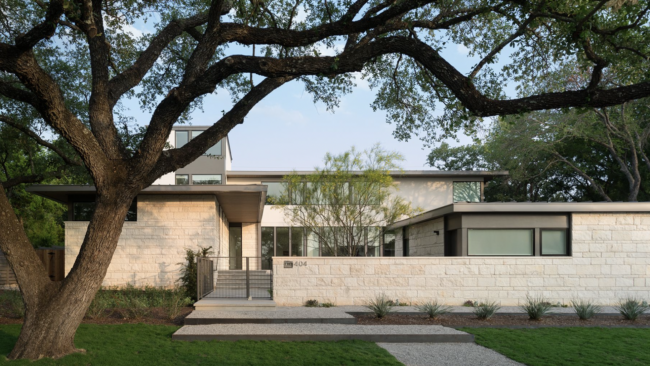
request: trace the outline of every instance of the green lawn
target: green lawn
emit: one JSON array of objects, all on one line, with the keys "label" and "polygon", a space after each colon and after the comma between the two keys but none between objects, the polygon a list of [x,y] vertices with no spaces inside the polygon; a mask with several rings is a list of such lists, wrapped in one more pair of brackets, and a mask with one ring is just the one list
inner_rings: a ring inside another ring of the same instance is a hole
[{"label": "green lawn", "polygon": [[461,330],[475,334],[477,343],[503,354],[512,359],[526,364],[530,366],[547,366],[570,365],[575,366],[586,365],[650,365],[650,329],[628,328],[556,328],[517,329],[469,328]]},{"label": "green lawn", "polygon": [[[172,365],[262,365],[266,366],[277,365],[402,365],[393,356],[373,343],[360,341],[320,342],[274,342],[270,341],[206,342],[189,342],[171,341],[171,335],[179,327],[140,324],[126,325],[104,325],[82,324],[77,333],[76,346],[87,350],[87,354],[70,355],[59,360],[44,359],[36,362],[22,361],[11,362],[12,365],[149,365],[157,366]],[[0,331],[0,363],[8,363],[4,355],[9,353],[19,334],[20,325],[2,325]]]}]

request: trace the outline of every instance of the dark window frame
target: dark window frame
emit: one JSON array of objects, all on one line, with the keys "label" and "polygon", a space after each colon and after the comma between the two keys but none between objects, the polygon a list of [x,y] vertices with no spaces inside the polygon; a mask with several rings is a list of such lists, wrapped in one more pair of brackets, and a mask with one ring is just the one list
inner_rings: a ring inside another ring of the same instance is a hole
[{"label": "dark window frame", "polygon": [[[70,203],[71,214],[69,217],[70,221],[81,222],[90,222],[94,213],[94,207],[88,220],[84,219],[77,219],[75,213],[75,204],[80,203],[92,204],[96,204],[95,198],[77,197]],[[137,197],[135,197],[125,217],[125,222],[138,222],[138,201]],[[129,221],[129,212],[133,212],[133,219]]]},{"label": "dark window frame", "polygon": [[[536,242],[535,233],[536,228],[499,228],[489,227],[485,228],[481,227],[474,227],[470,228],[467,228],[467,235],[466,239],[467,243],[467,257],[516,257],[527,258],[539,256],[536,252],[535,247]],[[478,255],[469,255],[469,248],[470,245],[469,240],[469,230],[528,230],[532,232],[532,255],[520,255],[518,254],[514,255],[512,254],[508,255],[504,254],[494,255],[488,255],[484,254]]]}]

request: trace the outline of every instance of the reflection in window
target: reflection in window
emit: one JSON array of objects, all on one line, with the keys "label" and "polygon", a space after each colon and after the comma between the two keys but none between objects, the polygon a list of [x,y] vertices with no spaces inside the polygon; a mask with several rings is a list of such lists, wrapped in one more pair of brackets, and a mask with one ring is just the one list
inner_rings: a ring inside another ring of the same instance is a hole
[{"label": "reflection in window", "polygon": [[176,177],[176,185],[189,185],[189,175],[185,174],[177,174]]},{"label": "reflection in window", "polygon": [[176,148],[180,148],[187,144],[189,140],[189,135],[188,131],[176,131],[176,137],[175,135],[176,141]]},{"label": "reflection in window", "polygon": [[541,231],[541,255],[567,255],[567,251],[566,230],[550,230],[546,229]]},{"label": "reflection in window", "polygon": [[379,256],[380,243],[380,239],[382,230],[378,227],[369,227],[367,233],[368,233],[367,242],[367,257],[375,257]]},{"label": "reflection in window", "polygon": [[480,182],[453,182],[453,202],[481,202],[481,193]]},{"label": "reflection in window", "polygon": [[220,174],[210,175],[199,175],[193,174],[192,177],[192,184],[197,185],[218,185],[222,184],[221,176]]},{"label": "reflection in window", "polygon": [[317,257],[320,255],[319,246],[319,238],[316,232],[310,231],[307,236],[307,256],[312,257]]},{"label": "reflection in window", "polygon": [[291,227],[291,256],[303,256],[303,246],[304,232],[302,227]]},{"label": "reflection in window", "polygon": [[280,182],[262,182],[262,184],[268,186],[267,191],[267,197],[266,204],[273,205],[271,204],[276,204],[280,203],[283,195],[284,195],[285,189],[284,185]]},{"label": "reflection in window", "polygon": [[534,246],[533,244],[534,230],[530,229],[468,229],[468,255],[499,256],[530,256],[534,255]]},{"label": "reflection in window", "polygon": [[290,227],[276,227],[276,256],[290,256],[289,228]]},{"label": "reflection in window", "polygon": [[274,227],[261,227],[261,247],[262,265],[262,269],[271,269],[271,259],[274,254]]},{"label": "reflection in window", "polygon": [[395,231],[388,231],[384,233],[383,254],[383,256],[388,257],[394,257],[395,255],[395,246],[396,236],[394,232]]},{"label": "reflection in window", "polygon": [[[93,200],[93,202],[73,202],[72,206],[73,210],[73,221],[90,221],[94,213],[96,204]],[[124,221],[137,221],[137,199],[136,197],[128,210]]]}]

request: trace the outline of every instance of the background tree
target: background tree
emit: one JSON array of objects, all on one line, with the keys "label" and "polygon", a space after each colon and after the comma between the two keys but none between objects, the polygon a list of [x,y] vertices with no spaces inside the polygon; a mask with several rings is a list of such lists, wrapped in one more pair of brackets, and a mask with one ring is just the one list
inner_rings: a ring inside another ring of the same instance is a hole
[{"label": "background tree", "polygon": [[[626,70],[647,70],[650,43],[647,37],[649,1],[498,1],[488,0],[388,1],[378,0],[290,1],[156,0],[141,2],[126,0],[6,0],[0,3],[0,112],[17,120],[30,113],[51,130],[53,140],[64,139],[75,154],[57,154],[65,161],[83,164],[96,187],[96,207],[78,257],[63,283],[50,282],[3,189],[0,193],[0,246],[16,275],[26,309],[25,322],[10,358],[58,357],[75,351],[74,334],[103,279],[118,242],[127,210],[138,193],[159,177],[189,164],[229,133],[260,100],[289,81],[302,82],[315,99],[334,109],[342,95],[351,91],[357,71],[378,91],[373,107],[385,110],[400,139],[421,131],[434,137],[454,135],[461,128],[471,131],[478,127],[482,117],[570,107],[603,108],[650,96],[648,74],[625,75]],[[174,123],[185,121],[206,95],[227,90],[233,101],[206,131],[181,148],[162,151]],[[555,65],[574,64],[582,70],[591,70],[586,87],[548,89],[507,97],[502,88],[510,83],[537,85],[548,78]],[[152,113],[139,142],[128,142],[120,132],[125,112],[120,102],[133,97]],[[470,72],[462,73],[441,56],[447,44],[463,44],[480,60]],[[603,73],[612,64],[623,70],[620,86],[601,85]],[[130,26],[146,19],[155,23],[155,32],[137,37],[127,31]],[[513,49],[504,68],[493,66],[499,55],[508,48]],[[236,45],[250,47],[248,56],[230,47]],[[24,134],[47,141],[33,130],[23,130]],[[322,56],[322,48],[330,49],[334,56]],[[435,106],[442,106],[442,113],[434,114]]]},{"label": "background tree", "polygon": [[[366,256],[365,247],[366,241],[378,250],[382,227],[392,224],[401,218],[411,216],[417,212],[407,201],[397,195],[398,186],[394,183],[390,172],[401,170],[398,163],[404,159],[399,153],[384,150],[378,144],[369,150],[361,152],[354,148],[340,155],[326,154],[323,168],[315,168],[314,174],[302,175],[294,173],[283,178],[283,194],[277,198],[276,208],[283,210],[285,216],[294,226],[307,228],[307,232],[320,239],[322,256]],[[377,256],[375,251],[368,255]]]}]

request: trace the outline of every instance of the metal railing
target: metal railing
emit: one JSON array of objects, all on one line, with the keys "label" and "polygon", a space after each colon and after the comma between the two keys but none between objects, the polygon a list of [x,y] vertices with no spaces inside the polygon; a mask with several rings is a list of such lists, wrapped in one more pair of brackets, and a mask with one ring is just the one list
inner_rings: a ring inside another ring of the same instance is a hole
[{"label": "metal railing", "polygon": [[197,299],[199,300],[214,291],[214,278],[215,270],[214,261],[208,258],[200,257],[197,260]]},{"label": "metal railing", "polygon": [[[273,290],[272,258],[263,257],[222,257],[207,257],[198,263],[201,267],[198,273],[197,284],[199,288],[199,299],[204,298],[245,298],[249,299],[258,298],[272,298]],[[212,273],[209,277],[205,274],[208,270]]]}]

